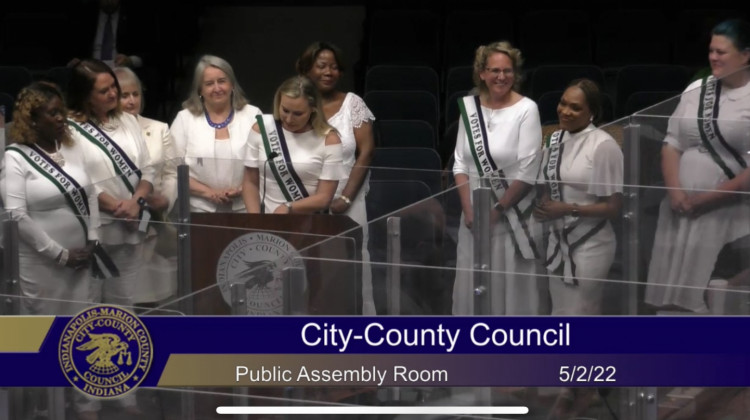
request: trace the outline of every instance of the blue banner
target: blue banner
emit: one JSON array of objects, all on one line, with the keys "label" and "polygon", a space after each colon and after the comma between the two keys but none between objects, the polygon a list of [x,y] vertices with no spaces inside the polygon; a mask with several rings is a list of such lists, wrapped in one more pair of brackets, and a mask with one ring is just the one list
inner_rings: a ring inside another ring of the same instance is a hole
[{"label": "blue banner", "polygon": [[214,387],[219,386],[549,386],[750,386],[750,340],[744,332],[750,330],[750,317],[304,317],[209,317],[135,316],[124,311],[93,310],[75,317],[50,317],[46,327],[14,327],[14,322],[45,317],[0,317],[0,359],[2,387],[77,385],[93,395],[106,396],[110,386],[126,391],[135,387],[176,386]]}]

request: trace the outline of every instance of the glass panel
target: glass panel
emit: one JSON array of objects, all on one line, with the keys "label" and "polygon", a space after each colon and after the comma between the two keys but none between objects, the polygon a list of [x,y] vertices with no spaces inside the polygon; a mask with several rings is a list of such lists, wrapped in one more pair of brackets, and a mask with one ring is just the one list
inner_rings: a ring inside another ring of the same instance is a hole
[{"label": "glass panel", "polygon": [[[529,186],[531,207],[496,209],[491,183],[469,176],[464,202],[474,218],[468,230],[457,183],[450,170],[380,167],[372,169],[366,199],[368,222],[363,226],[328,216],[243,215],[243,205],[233,207],[219,196],[202,201],[192,196],[193,211],[216,199],[220,212],[192,213],[190,220],[177,220],[174,207],[170,218],[154,221],[139,248],[151,257],[136,258],[136,277],[163,280],[166,285],[161,295],[150,282],[153,298],[135,298],[126,305],[143,314],[243,315],[248,314],[489,315],[665,315],[684,314],[745,315],[750,313],[747,258],[750,224],[746,167],[750,122],[725,110],[716,124],[712,115],[698,114],[699,104],[709,102],[697,86],[681,95],[585,134],[564,137],[555,165],[552,152],[541,150],[534,156],[502,167],[492,182],[512,186],[518,179]],[[173,410],[213,419],[216,405],[362,404],[369,405],[525,404],[531,408],[531,418],[616,416],[620,418],[742,418],[747,402],[745,389],[686,387],[642,388],[539,388],[521,385],[514,387],[474,388],[427,387],[341,388],[231,388],[191,390],[138,390],[139,405],[144,411]],[[23,283],[12,284],[13,269],[4,264],[3,313],[65,313],[100,300],[92,295],[76,299],[49,297],[32,301],[30,291],[18,298]],[[10,210],[13,220],[42,219],[66,200],[57,197],[31,205],[27,211]],[[194,177],[202,171],[241,173],[243,163],[188,158]],[[41,267],[24,259],[23,233],[18,241],[20,278],[29,277]],[[6,394],[29,393],[10,408],[28,411],[39,398],[32,389],[12,389]],[[61,305],[64,309],[33,309],[34,302]],[[99,217],[104,224],[123,223],[104,212]],[[571,168],[590,167],[595,175],[577,175]],[[180,264],[188,268],[190,277],[176,279]],[[611,175],[618,170],[620,152],[623,177]],[[679,171],[669,171],[670,155]],[[547,137],[558,127],[543,127]],[[561,183],[554,178],[558,169],[563,172]],[[528,167],[541,168],[529,178]],[[622,192],[621,204],[611,198]],[[536,251],[536,259],[523,256]]]}]

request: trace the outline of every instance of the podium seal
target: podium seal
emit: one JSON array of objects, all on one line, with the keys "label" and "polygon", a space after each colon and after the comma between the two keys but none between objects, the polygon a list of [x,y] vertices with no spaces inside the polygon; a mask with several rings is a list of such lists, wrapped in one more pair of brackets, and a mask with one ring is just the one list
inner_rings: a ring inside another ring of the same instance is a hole
[{"label": "podium seal", "polygon": [[112,398],[119,397],[135,389],[144,379],[150,368],[154,354],[151,338],[145,326],[137,316],[119,307],[107,305],[98,305],[85,310],[73,317],[66,326],[59,342],[58,353],[61,368],[68,381],[76,388],[88,395],[99,398]]},{"label": "podium seal", "polygon": [[222,252],[217,264],[216,277],[222,296],[226,303],[231,305],[231,284],[236,283],[244,283],[246,292],[247,314],[252,315],[281,315],[283,310],[282,281],[282,270],[286,267],[295,267],[304,269],[304,265],[296,248],[289,242],[280,236],[263,232],[252,232],[241,236],[232,241]]}]

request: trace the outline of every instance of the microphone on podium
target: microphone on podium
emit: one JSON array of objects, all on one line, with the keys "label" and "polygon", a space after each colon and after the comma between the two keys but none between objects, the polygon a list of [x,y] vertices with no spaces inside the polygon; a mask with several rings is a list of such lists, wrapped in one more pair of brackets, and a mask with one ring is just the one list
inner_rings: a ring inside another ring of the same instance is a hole
[{"label": "microphone on podium", "polygon": [[267,154],[267,159],[264,163],[263,170],[263,193],[260,204],[260,214],[265,214],[265,206],[266,184],[266,168],[269,162],[279,156],[278,152],[275,151]]}]

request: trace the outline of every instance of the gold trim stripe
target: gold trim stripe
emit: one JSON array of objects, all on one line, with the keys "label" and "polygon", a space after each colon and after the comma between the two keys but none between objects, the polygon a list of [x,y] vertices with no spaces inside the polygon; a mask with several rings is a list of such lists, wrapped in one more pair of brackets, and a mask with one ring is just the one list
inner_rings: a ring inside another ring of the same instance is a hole
[{"label": "gold trim stripe", "polygon": [[39,352],[41,345],[48,334],[51,326],[55,318],[54,316],[9,316],[5,317],[0,317],[0,353],[5,352]]}]

